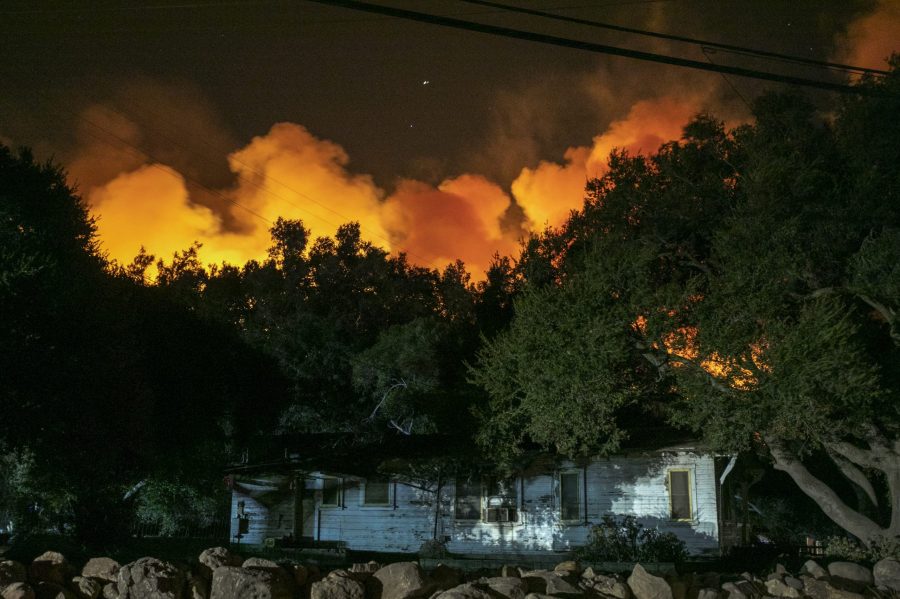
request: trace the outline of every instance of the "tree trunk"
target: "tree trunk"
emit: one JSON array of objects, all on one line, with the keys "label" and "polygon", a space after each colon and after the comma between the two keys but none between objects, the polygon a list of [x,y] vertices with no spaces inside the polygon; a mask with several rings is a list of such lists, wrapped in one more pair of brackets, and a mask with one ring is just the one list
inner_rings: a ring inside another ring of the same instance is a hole
[{"label": "tree trunk", "polygon": [[803,492],[813,499],[830,519],[868,546],[879,537],[892,537],[900,534],[900,456],[883,446],[874,446],[870,451],[858,448],[842,447],[845,456],[862,466],[881,470],[885,474],[890,494],[891,520],[888,528],[883,528],[874,521],[846,504],[828,485],[814,475],[793,455],[773,439],[767,437],[766,442],[775,461],[775,468],[788,474]]}]

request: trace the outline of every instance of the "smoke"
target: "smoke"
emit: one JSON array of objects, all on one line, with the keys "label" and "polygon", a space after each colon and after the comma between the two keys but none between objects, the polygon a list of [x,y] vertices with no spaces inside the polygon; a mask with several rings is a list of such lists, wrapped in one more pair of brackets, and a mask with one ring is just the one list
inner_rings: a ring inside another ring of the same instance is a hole
[{"label": "smoke", "polygon": [[607,158],[614,149],[624,150],[634,154],[655,152],[664,142],[679,138],[683,127],[692,116],[704,108],[700,99],[677,99],[672,96],[657,99],[640,101],[635,104],[624,119],[612,123],[606,132],[594,138],[592,146],[571,147],[565,152],[565,164],[542,162],[535,168],[525,168],[512,184],[512,194],[530,219],[533,228],[556,227],[564,223],[570,212],[582,207],[585,183],[591,178],[602,176],[607,169]]},{"label": "smoke", "polygon": [[898,46],[898,33],[900,33],[900,5],[894,0],[879,0],[870,11],[850,23],[845,33],[837,39],[836,59],[846,63],[867,68],[885,69],[887,60],[893,52],[900,50]]}]

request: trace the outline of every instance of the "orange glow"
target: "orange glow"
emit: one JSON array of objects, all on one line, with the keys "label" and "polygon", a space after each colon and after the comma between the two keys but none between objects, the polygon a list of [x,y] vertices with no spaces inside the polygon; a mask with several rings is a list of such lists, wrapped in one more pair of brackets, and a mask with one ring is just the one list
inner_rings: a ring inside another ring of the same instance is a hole
[{"label": "orange glow", "polygon": [[897,33],[900,29],[900,4],[893,0],[881,0],[876,3],[871,12],[867,13],[850,24],[845,35],[839,42],[840,49],[837,56],[838,59],[852,65],[883,70],[887,68],[886,60],[897,47]]}]

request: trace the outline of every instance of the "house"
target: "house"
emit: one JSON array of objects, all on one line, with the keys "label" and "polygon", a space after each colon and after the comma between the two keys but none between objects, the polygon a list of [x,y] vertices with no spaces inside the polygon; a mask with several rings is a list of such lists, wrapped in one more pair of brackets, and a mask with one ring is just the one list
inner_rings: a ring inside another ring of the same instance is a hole
[{"label": "house", "polygon": [[[269,538],[287,543],[336,544],[351,550],[413,553],[432,538],[441,541],[453,554],[532,557],[569,551],[587,542],[591,525],[604,515],[633,516],[646,527],[676,534],[694,555],[719,555],[722,524],[721,487],[734,461],[700,451],[692,444],[679,444],[653,449],[629,449],[620,455],[577,462],[553,460],[541,453],[509,477],[475,474],[458,467],[453,475],[433,464],[408,469],[409,457],[391,460],[372,460],[372,451],[365,448],[342,454],[323,450],[328,444],[319,442],[314,451],[286,450],[278,460],[249,461],[228,471],[232,492],[232,541],[262,545]],[[443,443],[422,438],[419,448],[434,454]],[[422,459],[422,451],[408,447],[406,454]]]}]

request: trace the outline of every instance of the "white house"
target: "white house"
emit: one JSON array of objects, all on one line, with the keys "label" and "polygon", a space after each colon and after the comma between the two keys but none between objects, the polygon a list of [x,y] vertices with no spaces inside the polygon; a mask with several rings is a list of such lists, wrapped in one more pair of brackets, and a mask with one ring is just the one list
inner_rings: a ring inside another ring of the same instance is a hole
[{"label": "white house", "polygon": [[576,463],[541,460],[506,480],[481,475],[444,481],[436,493],[437,481],[409,480],[400,475],[386,477],[353,475],[353,466],[312,468],[308,460],[302,469],[290,456],[277,465],[240,467],[232,470],[232,541],[261,545],[269,538],[289,543],[336,544],[351,550],[389,552],[417,552],[424,542],[435,538],[445,544],[450,553],[477,556],[532,556],[569,551],[587,542],[590,527],[605,515],[634,516],[645,527],[676,534],[693,554],[719,554],[721,534],[720,485],[727,475],[727,461],[688,447],[671,447],[649,451],[631,451],[622,455]]}]

